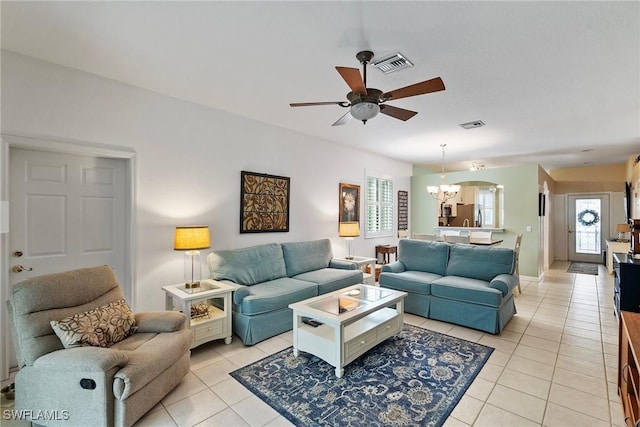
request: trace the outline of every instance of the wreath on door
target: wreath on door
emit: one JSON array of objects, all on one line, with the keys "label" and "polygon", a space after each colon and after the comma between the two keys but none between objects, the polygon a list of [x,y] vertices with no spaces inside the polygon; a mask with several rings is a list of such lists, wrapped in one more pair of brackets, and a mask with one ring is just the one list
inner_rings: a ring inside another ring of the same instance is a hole
[{"label": "wreath on door", "polygon": [[591,209],[585,209],[578,214],[577,219],[580,224],[584,226],[592,226],[596,224],[600,221],[599,214],[595,211]]}]

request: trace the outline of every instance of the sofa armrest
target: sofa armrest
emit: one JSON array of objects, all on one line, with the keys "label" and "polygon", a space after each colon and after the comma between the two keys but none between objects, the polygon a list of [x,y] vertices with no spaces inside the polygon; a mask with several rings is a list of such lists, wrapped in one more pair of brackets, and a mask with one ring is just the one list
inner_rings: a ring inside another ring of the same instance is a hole
[{"label": "sofa armrest", "polygon": [[187,319],[186,315],[177,311],[155,311],[151,312],[142,312],[134,314],[137,328],[137,333],[151,333],[174,332],[185,328],[186,320]]},{"label": "sofa armrest", "polygon": [[116,367],[120,368],[124,366],[128,363],[128,357],[125,351],[107,348],[93,347],[76,347],[67,349],[54,351],[43,356],[37,359],[34,363],[35,368],[53,371],[61,371],[104,372]]},{"label": "sofa armrest", "polygon": [[489,285],[490,287],[501,291],[504,297],[512,292],[518,284],[519,280],[517,276],[509,274],[501,274],[492,279]]},{"label": "sofa armrest", "polygon": [[355,270],[357,265],[352,262],[339,260],[331,259],[328,266],[330,268],[342,269],[347,270]]},{"label": "sofa armrest", "polygon": [[234,290],[233,293],[233,303],[237,305],[240,305],[243,299],[247,296],[251,294],[250,289],[248,286],[240,286]]},{"label": "sofa armrest", "polygon": [[382,272],[388,272],[397,273],[404,272],[406,269],[404,264],[400,261],[395,261],[388,264],[383,265],[381,271]]}]

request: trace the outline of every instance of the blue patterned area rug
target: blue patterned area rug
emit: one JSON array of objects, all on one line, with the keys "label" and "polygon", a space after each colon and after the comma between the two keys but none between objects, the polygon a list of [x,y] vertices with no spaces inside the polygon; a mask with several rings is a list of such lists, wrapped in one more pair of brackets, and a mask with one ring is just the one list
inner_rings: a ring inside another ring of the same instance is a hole
[{"label": "blue patterned area rug", "polygon": [[298,426],[361,426],[365,427],[402,426],[441,426],[447,418],[493,352],[493,348],[406,324],[402,333],[387,340],[346,366],[343,378],[335,378],[335,368],[319,358],[303,352],[295,358],[291,347],[231,373],[233,377],[294,424]]}]

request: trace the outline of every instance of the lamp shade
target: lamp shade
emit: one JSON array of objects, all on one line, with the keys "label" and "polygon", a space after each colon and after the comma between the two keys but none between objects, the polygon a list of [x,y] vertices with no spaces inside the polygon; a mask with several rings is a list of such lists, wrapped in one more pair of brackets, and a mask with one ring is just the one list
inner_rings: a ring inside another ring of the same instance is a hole
[{"label": "lamp shade", "polygon": [[631,232],[630,231],[630,225],[625,223],[623,224],[617,224],[616,228],[616,232],[621,233]]},{"label": "lamp shade", "polygon": [[339,237],[356,237],[360,236],[359,222],[339,222]]},{"label": "lamp shade", "polygon": [[211,248],[210,239],[210,235],[208,226],[180,226],[175,229],[174,250],[196,250]]}]

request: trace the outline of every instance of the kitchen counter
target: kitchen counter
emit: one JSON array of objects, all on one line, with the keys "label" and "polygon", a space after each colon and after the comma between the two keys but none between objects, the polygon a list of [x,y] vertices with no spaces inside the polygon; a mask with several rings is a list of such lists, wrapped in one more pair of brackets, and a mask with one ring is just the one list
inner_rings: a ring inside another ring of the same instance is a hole
[{"label": "kitchen counter", "polygon": [[462,235],[466,235],[472,231],[481,231],[499,233],[503,233],[505,228],[481,227],[466,227],[444,226],[440,226],[438,227],[434,227],[434,230],[438,232],[438,233],[443,230],[447,230],[460,231]]}]

